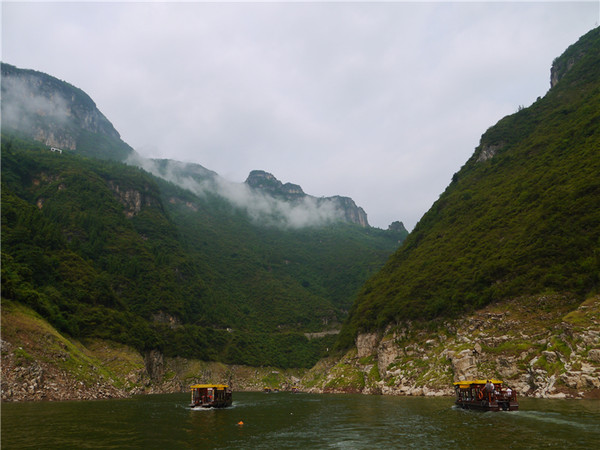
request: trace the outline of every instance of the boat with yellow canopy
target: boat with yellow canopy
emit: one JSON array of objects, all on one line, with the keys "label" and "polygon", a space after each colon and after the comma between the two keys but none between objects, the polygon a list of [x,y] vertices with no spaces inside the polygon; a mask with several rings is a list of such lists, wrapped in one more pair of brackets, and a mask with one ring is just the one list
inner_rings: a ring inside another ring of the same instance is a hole
[{"label": "boat with yellow canopy", "polygon": [[514,411],[519,409],[516,392],[500,380],[492,379],[481,379],[477,380],[469,380],[454,382],[456,397],[455,404],[461,408],[488,411]]},{"label": "boat with yellow canopy", "polygon": [[196,384],[191,386],[191,401],[190,408],[220,408],[227,407],[232,405],[232,391],[227,385],[221,384]]}]

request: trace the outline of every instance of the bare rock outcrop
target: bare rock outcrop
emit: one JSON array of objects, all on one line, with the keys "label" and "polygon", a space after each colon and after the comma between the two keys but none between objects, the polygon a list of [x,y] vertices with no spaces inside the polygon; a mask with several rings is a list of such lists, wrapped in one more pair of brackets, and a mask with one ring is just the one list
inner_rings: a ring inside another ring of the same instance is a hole
[{"label": "bare rock outcrop", "polygon": [[250,188],[264,192],[276,198],[281,198],[291,202],[311,201],[320,207],[326,206],[338,212],[339,219],[351,223],[357,224],[363,227],[369,227],[367,215],[363,208],[357,206],[355,202],[350,197],[337,196],[316,198],[305,193],[299,185],[290,183],[283,183],[270,173],[260,170],[252,170],[245,182]]},{"label": "bare rock outcrop", "polygon": [[357,336],[355,349],[327,370],[319,387],[313,387],[313,391],[379,393],[394,395],[452,395],[452,382],[468,379],[500,378],[511,386],[522,396],[553,398],[600,398],[600,295],[579,304],[572,298],[556,295],[521,298],[487,307],[469,317],[439,324],[435,330],[409,322],[389,327],[382,333],[364,333]]},{"label": "bare rock outcrop", "polygon": [[98,109],[90,97],[82,91],[62,81],[43,73],[31,70],[20,69],[2,62],[2,128],[18,130],[47,145],[76,151],[81,132],[95,133],[118,140],[120,136],[113,126]]}]

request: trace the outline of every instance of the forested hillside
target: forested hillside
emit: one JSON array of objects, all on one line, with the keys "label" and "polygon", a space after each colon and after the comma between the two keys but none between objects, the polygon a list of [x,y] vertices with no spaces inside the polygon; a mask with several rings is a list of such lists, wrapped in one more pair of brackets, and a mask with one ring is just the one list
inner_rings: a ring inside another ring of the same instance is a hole
[{"label": "forested hillside", "polygon": [[600,265],[600,114],[600,28],[585,35],[552,64],[552,89],[532,105],[504,118],[484,133],[473,155],[454,177],[450,185],[419,222],[404,244],[380,271],[363,286],[340,337],[339,346],[351,347],[358,332],[381,330],[388,325],[408,320],[428,320],[438,317],[454,317],[473,311],[491,303],[524,295],[562,293],[576,296],[581,300],[598,291]]},{"label": "forested hillside", "polygon": [[181,356],[243,364],[288,367],[309,367],[333,341],[333,336],[310,340],[303,333],[335,329],[344,318],[361,283],[382,265],[404,234],[363,227],[343,222],[294,230],[260,226],[244,212],[216,194],[197,195],[137,168],[116,162],[82,157],[72,152],[52,152],[43,144],[2,134],[2,300],[20,302],[33,308],[62,332],[77,338],[103,338],[127,344],[141,351],[156,349],[168,356]]}]

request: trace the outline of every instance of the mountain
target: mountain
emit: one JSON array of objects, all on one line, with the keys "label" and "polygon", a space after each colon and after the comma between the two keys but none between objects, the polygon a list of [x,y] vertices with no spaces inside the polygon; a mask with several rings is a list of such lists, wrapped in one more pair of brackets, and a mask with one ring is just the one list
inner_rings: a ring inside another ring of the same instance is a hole
[{"label": "mountain", "polygon": [[[233,188],[238,195],[227,197],[233,185],[220,178],[218,174],[197,164],[180,162],[166,159],[146,160],[138,155],[131,147],[121,140],[119,134],[107,118],[99,111],[91,98],[84,92],[68,83],[46,74],[32,70],[21,69],[3,62],[1,66],[2,106],[2,126],[4,131],[25,139],[32,139],[63,151],[72,151],[84,156],[121,161],[141,167],[155,175],[188,188],[190,179],[198,191],[212,190],[234,204],[240,201],[238,187]],[[356,205],[352,199],[340,196],[317,198],[305,194],[299,186],[290,183],[282,184],[274,176],[263,171],[252,171],[245,184],[268,197],[273,209],[266,211],[248,211],[252,214],[267,215],[272,222],[295,226],[282,212],[291,208],[295,215],[309,215],[313,218],[319,216],[319,223],[344,221],[369,227],[365,211]],[[308,219],[298,225],[315,224],[314,220]],[[273,200],[284,200],[287,204],[283,205]],[[241,203],[247,203],[246,197]]]},{"label": "mountain", "polygon": [[583,36],[552,63],[550,91],[532,105],[500,120],[483,134],[478,147],[394,255],[361,289],[339,336],[338,347],[349,352],[320,375],[318,386],[325,391],[377,392],[416,395],[452,394],[451,381],[496,376],[513,384],[523,396],[600,396],[600,133],[600,27]]},{"label": "mountain", "polygon": [[66,337],[86,341],[100,339],[125,344],[151,359],[157,354],[256,366],[309,367],[331,346],[361,284],[374,273],[407,235],[403,226],[383,231],[363,224],[346,219],[345,206],[360,210],[350,198],[346,203],[307,196],[294,200],[242,183],[230,183],[201,165],[168,160],[145,160],[119,139],[119,134],[86,94],[72,86],[47,75],[2,64],[2,301],[8,308],[11,304],[28,307]]},{"label": "mountain", "polygon": [[[594,29],[567,50],[552,64],[550,91],[532,105],[504,118],[484,133],[479,146],[402,245],[404,226],[396,221],[385,231],[342,221],[292,222],[286,214],[298,206],[318,217],[323,212],[309,195],[305,204],[290,197],[304,195],[299,185],[285,185],[264,171],[244,185],[229,185],[204,167],[164,160],[145,162],[144,170],[107,160],[81,158],[73,152],[57,153],[20,135],[2,135],[2,399],[101,397],[161,389],[179,391],[194,381],[254,379],[239,385],[255,388],[276,378],[319,392],[355,392],[403,395],[452,395],[451,381],[494,376],[506,380],[520,396],[600,398],[600,178],[600,29]],[[354,302],[336,343],[345,354],[330,354],[307,372],[242,368],[238,364],[308,367],[326,354],[353,298]],[[71,395],[53,393],[53,386],[69,383]],[[223,361],[232,365],[202,363],[198,360]]]},{"label": "mountain", "polygon": [[21,69],[1,62],[2,124],[3,131],[14,131],[24,137],[31,138],[62,150],[70,150],[82,155],[108,159],[124,160],[133,153],[133,149],[120,139],[120,135],[106,118],[98,109],[90,97],[80,89],[46,74],[32,70]]},{"label": "mountain", "polygon": [[538,99],[533,105],[503,119],[484,133],[473,155],[454,177],[450,185],[419,222],[404,244],[380,271],[363,286],[351,313],[346,330],[352,337],[359,331],[374,330],[403,319],[430,319],[441,316],[455,316],[516,295],[539,294],[547,291],[572,293],[582,298],[598,289],[598,274],[600,266],[600,105],[600,31],[596,28],[554,61],[552,72],[553,85],[545,97]]},{"label": "mountain", "polygon": [[[261,170],[254,170],[249,175],[245,182],[249,186],[254,189],[267,193],[276,198],[284,199],[289,202],[300,203],[310,201],[314,203],[316,207],[324,209],[329,208],[335,211],[339,211],[337,219],[357,224],[363,227],[369,227],[366,213],[362,208],[357,206],[351,198],[338,196],[317,198],[305,194],[301,187],[295,184],[289,183],[284,184],[271,174]],[[406,233],[405,229],[399,231]]]}]

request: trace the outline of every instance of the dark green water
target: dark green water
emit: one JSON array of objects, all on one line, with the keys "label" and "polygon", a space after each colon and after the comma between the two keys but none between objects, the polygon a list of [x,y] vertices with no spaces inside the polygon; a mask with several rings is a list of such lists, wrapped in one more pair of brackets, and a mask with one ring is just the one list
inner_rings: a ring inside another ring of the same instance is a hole
[{"label": "dark green water", "polygon": [[234,392],[234,405],[228,409],[191,411],[186,406],[189,399],[187,394],[141,396],[126,400],[47,403],[3,403],[1,413],[2,449],[21,448],[227,448],[237,449],[336,448],[363,449],[386,448],[591,448],[600,448],[600,401],[579,401],[522,399],[519,412],[481,413],[452,408],[452,398],[424,398],[347,395],[323,395],[276,393],[271,394]]}]

